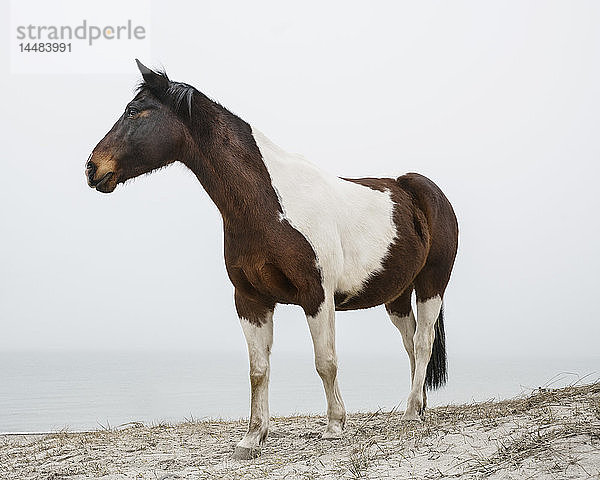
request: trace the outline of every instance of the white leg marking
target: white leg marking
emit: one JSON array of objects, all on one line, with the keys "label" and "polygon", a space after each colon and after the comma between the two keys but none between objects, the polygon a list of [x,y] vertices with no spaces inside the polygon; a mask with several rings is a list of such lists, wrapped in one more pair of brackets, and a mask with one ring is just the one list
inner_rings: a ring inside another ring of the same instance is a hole
[{"label": "white leg marking", "polygon": [[416,323],[413,311],[411,308],[410,314],[406,316],[401,317],[391,313],[390,318],[392,322],[400,332],[402,336],[403,343],[409,357],[411,376],[411,385],[412,387],[415,369],[415,362],[414,345],[413,341],[416,329]]},{"label": "white leg marking", "polygon": [[424,407],[424,386],[426,373],[432,350],[435,332],[435,324],[441,309],[442,301],[441,297],[438,295],[423,302],[417,302],[417,313],[416,330],[414,336],[415,369],[411,391],[407,400],[407,407],[403,417],[404,420],[419,420]]},{"label": "white leg marking", "polygon": [[340,438],[345,423],[346,415],[344,404],[339,389],[337,379],[337,359],[335,347],[335,312],[333,300],[326,298],[318,313],[313,317],[308,316],[307,319],[313,342],[316,369],[323,382],[327,403],[327,413],[328,423],[322,438]]},{"label": "white leg marking", "polygon": [[266,315],[263,325],[259,326],[251,323],[245,318],[239,319],[247,342],[250,366],[251,400],[251,408],[248,432],[238,444],[234,455],[238,458],[249,458],[257,456],[260,450],[260,445],[265,441],[268,431],[269,417],[268,389],[270,369],[270,355],[273,338],[273,311]]}]

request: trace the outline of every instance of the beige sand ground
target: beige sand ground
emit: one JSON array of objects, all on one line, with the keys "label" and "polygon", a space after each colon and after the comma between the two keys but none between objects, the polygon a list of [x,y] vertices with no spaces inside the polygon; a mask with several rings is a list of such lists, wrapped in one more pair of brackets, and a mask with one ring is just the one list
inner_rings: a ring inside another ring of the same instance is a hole
[{"label": "beige sand ground", "polygon": [[177,425],[131,425],[115,429],[86,433],[61,432],[42,436],[0,436],[0,479],[74,479],[93,478],[116,479],[227,479],[250,478],[287,479],[382,478],[405,479],[481,478],[500,479],[600,479],[600,382],[586,386],[537,392],[532,396],[505,401],[458,406],[439,407],[428,411],[424,424],[401,423],[399,411],[349,415],[345,437],[333,442],[320,439],[325,419],[321,417],[276,418],[272,420],[272,432],[260,458],[245,462],[231,460],[230,455],[246,427],[244,422],[189,422]]}]

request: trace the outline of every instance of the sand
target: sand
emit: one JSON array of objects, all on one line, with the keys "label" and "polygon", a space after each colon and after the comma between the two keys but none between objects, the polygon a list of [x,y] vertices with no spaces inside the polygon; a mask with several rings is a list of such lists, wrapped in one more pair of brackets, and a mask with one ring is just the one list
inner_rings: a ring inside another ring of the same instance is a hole
[{"label": "sand", "polygon": [[330,441],[319,438],[326,422],[323,416],[302,416],[271,419],[271,435],[259,458],[248,461],[231,460],[231,453],[246,429],[246,422],[192,421],[174,425],[162,424],[151,425],[131,424],[86,433],[58,432],[42,435],[0,435],[0,479],[83,479],[92,478],[115,479],[308,479],[377,479],[382,478],[405,479],[487,478],[492,479],[600,479],[600,382],[589,385],[538,391],[529,396],[502,401],[438,407],[428,410],[423,424],[401,422],[401,411],[350,414],[343,439]]}]

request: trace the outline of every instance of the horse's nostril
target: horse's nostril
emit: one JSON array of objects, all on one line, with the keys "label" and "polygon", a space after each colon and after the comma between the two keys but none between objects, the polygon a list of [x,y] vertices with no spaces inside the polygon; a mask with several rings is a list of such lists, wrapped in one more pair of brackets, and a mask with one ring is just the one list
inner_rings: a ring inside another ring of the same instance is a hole
[{"label": "horse's nostril", "polygon": [[88,171],[88,175],[91,177],[93,177],[93,176],[96,171],[96,167],[94,163],[90,160],[88,160],[88,162],[86,164],[86,170]]}]

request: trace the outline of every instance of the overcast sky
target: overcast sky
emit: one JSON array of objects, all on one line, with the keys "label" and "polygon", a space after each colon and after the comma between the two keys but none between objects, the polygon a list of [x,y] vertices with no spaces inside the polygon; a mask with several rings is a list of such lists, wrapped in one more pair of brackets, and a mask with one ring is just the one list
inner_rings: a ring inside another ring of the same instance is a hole
[{"label": "overcast sky", "polygon": [[[600,330],[597,302],[600,265],[600,222],[598,188],[600,149],[600,2],[518,1],[482,2],[324,2],[155,2],[152,10],[151,57],[140,59],[150,66],[164,66],[172,79],[188,82],[250,122],[285,149],[301,153],[326,170],[343,176],[396,176],[412,170],[428,175],[445,191],[457,212],[461,234],[456,266],[445,298],[448,351],[452,354],[567,356],[597,355]],[[90,190],[84,179],[84,164],[90,152],[121,113],[140,77],[131,58],[130,74],[78,75],[17,75],[9,73],[7,44],[2,45],[2,171],[0,175],[0,349],[213,349],[241,351],[246,348],[233,305],[233,289],[224,270],[221,221],[218,212],[193,175],[179,164],[119,188],[110,196]],[[392,352],[402,347],[400,337],[381,308],[337,314],[339,352]],[[276,310],[274,350],[312,351],[306,322],[298,306]],[[8,5],[2,3],[2,17],[7,18]]]}]

